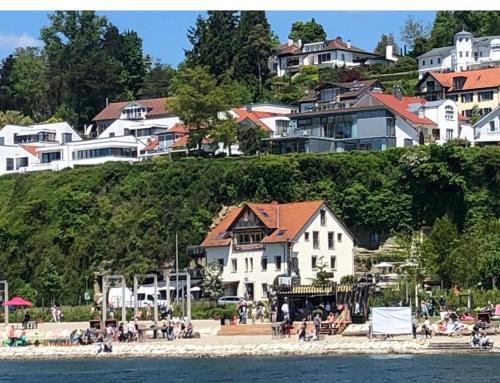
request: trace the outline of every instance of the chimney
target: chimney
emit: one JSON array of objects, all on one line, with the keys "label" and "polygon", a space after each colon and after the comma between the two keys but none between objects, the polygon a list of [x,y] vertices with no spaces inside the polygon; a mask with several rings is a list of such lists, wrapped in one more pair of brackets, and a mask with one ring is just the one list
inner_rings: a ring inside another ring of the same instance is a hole
[{"label": "chimney", "polygon": [[299,39],[297,41],[298,48],[302,48],[302,41],[303,40]]},{"label": "chimney", "polygon": [[293,39],[289,38],[288,39],[288,43],[287,41],[288,46],[292,46],[294,42]]},{"label": "chimney", "polygon": [[336,41],[341,42],[342,42],[342,38],[339,36],[337,36],[336,39]]},{"label": "chimney", "polygon": [[349,39],[346,44],[347,46],[347,48],[351,48],[351,42]]},{"label": "chimney", "polygon": [[392,60],[393,58],[393,45],[386,45],[385,52],[385,58],[388,60]]},{"label": "chimney", "polygon": [[392,92],[394,97],[400,101],[402,100],[402,93],[400,88],[399,85],[395,84],[393,86],[393,92]]},{"label": "chimney", "polygon": [[254,104],[247,104],[246,107],[246,111],[250,113],[251,111],[252,113],[252,105]]},{"label": "chimney", "polygon": [[106,107],[110,106],[109,105],[109,99],[110,98],[106,97]]}]

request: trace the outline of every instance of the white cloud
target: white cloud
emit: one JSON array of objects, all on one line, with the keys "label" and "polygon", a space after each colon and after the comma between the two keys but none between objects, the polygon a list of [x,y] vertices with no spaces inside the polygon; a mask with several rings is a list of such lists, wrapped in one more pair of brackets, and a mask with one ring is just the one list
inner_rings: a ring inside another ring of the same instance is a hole
[{"label": "white cloud", "polygon": [[0,33],[0,49],[7,50],[14,49],[20,47],[34,47],[34,46],[38,47],[42,45],[42,42],[38,39],[27,34],[28,33],[23,33],[19,35],[9,35]]}]

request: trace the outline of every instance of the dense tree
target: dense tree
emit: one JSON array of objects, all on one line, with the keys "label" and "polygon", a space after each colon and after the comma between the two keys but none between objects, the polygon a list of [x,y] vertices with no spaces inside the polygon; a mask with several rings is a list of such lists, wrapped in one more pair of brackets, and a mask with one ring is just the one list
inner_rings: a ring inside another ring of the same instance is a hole
[{"label": "dense tree", "polygon": [[436,219],[432,231],[428,237],[424,241],[422,245],[422,265],[429,275],[440,280],[443,285],[447,287],[451,287],[452,277],[452,271],[458,266],[458,262],[452,255],[452,251],[458,239],[458,234],[456,226],[446,217]]},{"label": "dense tree", "polygon": [[396,43],[394,35],[391,33],[387,33],[389,34],[382,34],[379,41],[376,46],[374,52],[375,53],[379,55],[385,56],[386,52],[386,48],[388,45],[392,45],[393,49],[393,53],[397,55],[399,52],[399,48],[397,44]]},{"label": "dense tree", "polygon": [[[77,303],[85,288],[85,277],[104,269],[117,274],[126,273],[128,280],[134,272],[157,271],[166,263],[171,264],[175,250],[175,233],[178,233],[181,265],[186,265],[186,246],[200,243],[221,208],[247,201],[299,201],[323,198],[352,231],[392,233],[408,228],[416,232],[423,224],[432,226],[436,219],[445,215],[458,232],[456,240],[448,243],[450,251],[449,265],[455,265],[453,258],[460,247],[471,259],[471,275],[459,284],[473,285],[477,280],[490,287],[500,268],[499,242],[500,192],[500,151],[495,148],[467,148],[430,145],[417,148],[388,150],[381,152],[359,152],[247,157],[236,160],[192,158],[172,162],[165,158],[133,164],[123,163],[109,163],[93,167],[84,167],[62,172],[36,173],[0,177],[0,267],[2,278],[9,280],[13,295],[27,282],[41,294],[42,270],[50,269],[62,286],[61,304]],[[452,284],[462,276],[451,273],[449,279]],[[480,257],[479,266],[472,262],[477,253]]]},{"label": "dense tree", "polygon": [[31,118],[28,116],[23,115],[22,113],[18,111],[7,110],[5,111],[0,111],[0,129],[6,125],[9,124],[25,126],[25,125],[29,125],[33,122]]},{"label": "dense tree", "polygon": [[227,114],[225,119],[220,121],[216,123],[210,134],[210,138],[218,143],[222,143],[224,147],[228,150],[228,154],[231,155],[231,145],[236,144],[237,132],[237,124],[231,116]]},{"label": "dense tree", "polygon": [[322,26],[318,23],[317,23],[313,17],[310,21],[305,22],[298,21],[293,23],[288,37],[295,41],[301,39],[303,44],[311,43],[316,42],[320,42],[325,40],[327,36]]},{"label": "dense tree", "polygon": [[263,94],[263,86],[266,82],[269,76],[268,60],[273,46],[270,26],[268,22],[264,11],[242,11],[238,27],[238,40],[240,45],[234,59],[234,70],[235,78],[248,84],[253,94],[254,101],[257,101]]},{"label": "dense tree", "polygon": [[237,131],[237,139],[241,152],[245,155],[253,155],[263,151],[263,145],[262,138],[265,138],[269,135],[263,131],[260,127],[256,126],[252,126],[250,127],[240,127]]},{"label": "dense tree", "polygon": [[218,121],[218,112],[228,109],[228,103],[222,90],[217,84],[216,80],[209,72],[207,67],[202,67],[198,66],[194,67],[183,66],[179,71],[176,77],[176,97],[169,101],[167,106],[190,129],[190,133],[189,137],[191,146],[196,147],[201,153],[203,139],[208,136]]},{"label": "dense tree", "polygon": [[51,103],[51,113],[55,112],[56,108],[64,104],[70,109],[78,112],[78,124],[88,123],[105,105],[107,99],[134,98],[141,85],[147,66],[147,61],[142,52],[142,41],[135,32],[130,31],[120,34],[115,26],[108,24],[107,19],[91,11],[58,11],[49,15],[50,25],[41,29],[41,38],[44,43],[44,53],[47,59],[48,73],[47,77],[49,86],[48,99]]},{"label": "dense tree", "polygon": [[164,97],[171,96],[173,92],[172,87],[172,81],[176,72],[170,65],[161,64],[160,62],[156,62],[147,72],[146,74],[140,90],[138,91],[138,95],[142,97],[153,98]]},{"label": "dense tree", "polygon": [[11,76],[15,62],[15,56],[11,54],[3,59],[0,65],[0,110],[8,110],[17,109],[17,106],[14,101],[15,95],[13,88],[13,84]]},{"label": "dense tree", "polygon": [[47,115],[47,93],[48,89],[46,75],[46,63],[38,48],[18,48],[15,54],[15,60],[10,77],[12,84],[13,96],[17,105],[21,106],[21,112],[32,117],[37,121]]},{"label": "dense tree", "polygon": [[470,32],[476,37],[500,35],[500,11],[438,11],[435,18],[429,40],[428,49],[432,48],[453,45],[453,35],[462,30]]},{"label": "dense tree", "polygon": [[211,74],[217,77],[222,75],[232,69],[233,60],[240,43],[236,40],[238,19],[235,11],[208,11],[208,17],[206,20],[199,16],[195,27],[188,30],[188,39],[193,47],[191,50],[186,52],[187,63],[190,65],[207,66]]}]

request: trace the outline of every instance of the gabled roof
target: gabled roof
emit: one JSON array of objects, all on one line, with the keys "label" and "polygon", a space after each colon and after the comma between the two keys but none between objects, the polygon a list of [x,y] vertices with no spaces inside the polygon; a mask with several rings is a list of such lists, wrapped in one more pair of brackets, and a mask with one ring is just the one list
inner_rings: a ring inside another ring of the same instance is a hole
[{"label": "gabled roof", "polygon": [[426,102],[425,99],[418,97],[402,97],[400,100],[391,94],[376,93],[372,92],[369,95],[388,108],[394,113],[399,115],[406,120],[413,124],[420,125],[427,125],[434,126],[437,124],[426,117],[420,117],[416,114],[409,110],[410,104],[422,103],[424,106]]},{"label": "gabled roof", "polygon": [[[302,97],[298,100],[299,104],[301,102],[316,101],[320,94],[320,91],[325,88],[333,88],[337,87],[347,90],[340,95],[340,99],[349,99],[356,98],[368,91],[375,84],[379,82],[376,78],[371,80],[363,80],[348,82],[327,82],[320,84],[312,89],[308,94]],[[382,90],[386,89],[380,84],[379,84]]]},{"label": "gabled roof", "polygon": [[237,115],[236,122],[240,122],[246,119],[252,121],[255,125],[259,126],[263,130],[267,132],[272,132],[272,129],[264,123],[261,119],[280,116],[282,114],[267,112],[253,111],[249,111],[244,108],[233,108],[232,111]]},{"label": "gabled roof", "polygon": [[148,110],[147,114],[147,118],[156,118],[170,116],[171,114],[166,110],[166,106],[167,98],[156,98],[154,99],[148,99],[132,101],[118,102],[109,103],[109,105],[96,115],[92,120],[93,121],[113,120],[119,118],[121,113],[124,108],[133,103],[138,104],[144,106]]},{"label": "gabled roof", "polygon": [[207,247],[211,247],[226,246],[230,244],[231,240],[228,232],[243,211],[247,209],[251,210],[262,222],[272,232],[262,240],[262,243],[279,243],[294,240],[309,220],[313,217],[320,207],[324,205],[324,201],[308,201],[304,202],[290,203],[279,204],[275,202],[267,204],[255,204],[251,203],[247,204],[242,207],[235,207],[229,210],[225,217],[210,231],[200,246]]},{"label": "gabled roof", "polygon": [[[376,54],[366,51],[360,48],[356,47],[352,45],[348,46],[348,43],[343,41],[339,36],[335,39],[327,40],[325,42],[325,47],[321,50],[324,51],[340,50],[347,51],[369,55],[376,56]],[[278,47],[277,52],[277,56],[284,55],[288,55],[299,54],[303,53],[302,48],[295,42],[290,45],[288,43],[282,44]],[[303,52],[306,54],[311,52]]]},{"label": "gabled roof", "polygon": [[[459,91],[464,91],[480,89],[500,87],[500,67],[496,67],[494,68],[489,68],[476,70],[457,72],[449,72],[445,73],[437,72],[427,72],[416,86],[418,88],[425,80],[429,76],[433,77],[440,85],[447,89],[448,92]],[[465,81],[463,87],[460,89],[453,89],[453,79],[457,77],[464,77]]]},{"label": "gabled roof", "polygon": [[473,126],[474,128],[478,126],[481,126],[486,122],[500,115],[500,106],[498,106],[488,113],[482,116]]}]

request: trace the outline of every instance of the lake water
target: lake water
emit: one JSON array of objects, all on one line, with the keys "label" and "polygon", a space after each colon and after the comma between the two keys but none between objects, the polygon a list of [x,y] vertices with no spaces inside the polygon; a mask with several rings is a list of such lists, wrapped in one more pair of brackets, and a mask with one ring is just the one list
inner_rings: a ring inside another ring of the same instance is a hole
[{"label": "lake water", "polygon": [[375,356],[284,357],[268,358],[166,359],[102,359],[39,361],[0,361],[0,382],[39,383],[43,382],[60,383],[100,382],[104,383],[117,382],[194,382],[198,383],[213,382],[332,382],[338,381],[371,383],[390,382],[444,382],[493,383],[500,382],[500,356],[490,355],[388,356]]}]

